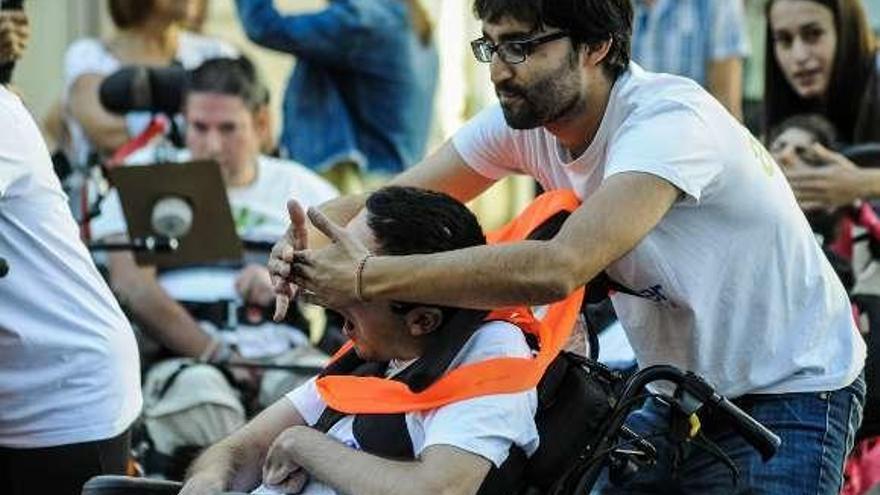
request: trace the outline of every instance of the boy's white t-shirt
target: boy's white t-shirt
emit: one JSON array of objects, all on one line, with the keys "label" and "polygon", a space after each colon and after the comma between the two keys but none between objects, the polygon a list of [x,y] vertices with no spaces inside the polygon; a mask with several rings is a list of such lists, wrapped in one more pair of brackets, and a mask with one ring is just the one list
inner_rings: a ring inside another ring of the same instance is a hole
[{"label": "boy's white t-shirt", "polygon": [[[537,392],[533,389],[526,392],[485,396],[461,401],[433,410],[405,414],[405,419],[416,457],[431,445],[449,445],[480,456],[499,466],[506,460],[511,446],[516,444],[529,456],[538,448],[539,439],[534,417],[537,410]],[[532,354],[518,327],[506,322],[494,321],[485,324],[474,333],[450,365],[450,370],[462,365],[500,357],[527,357]],[[317,391],[314,378],[287,394],[288,398],[309,425],[314,425],[325,410],[326,404]],[[343,418],[328,431],[328,435],[355,449],[359,449],[352,430],[354,417],[348,416]],[[312,479],[303,495],[334,495],[336,491],[324,484]]]},{"label": "boy's white t-shirt", "polygon": [[139,357],[132,329],[83,244],[38,128],[18,98],[0,85],[0,256],[7,259],[10,269],[8,275],[0,280],[0,447],[38,448],[108,439],[123,432],[139,414],[141,406]]},{"label": "boy's white t-shirt", "polygon": [[499,105],[485,110],[453,136],[453,144],[470,168],[493,180],[515,173],[531,174],[546,190],[570,188],[585,201],[608,177],[625,172],[647,173],[664,179],[682,191],[682,196],[637,247],[606,268],[611,278],[645,297],[615,293],[611,299],[642,367],[668,363],[703,375],[723,393],[734,397],[748,393],[782,393],[838,389],[851,383],[863,368],[866,348],[855,326],[846,293],[815,240],[783,174],[760,143],[713,98],[692,81],[676,76],[648,73],[633,63],[615,83],[601,124],[589,148],[575,160],[546,129],[514,130],[507,126]]}]

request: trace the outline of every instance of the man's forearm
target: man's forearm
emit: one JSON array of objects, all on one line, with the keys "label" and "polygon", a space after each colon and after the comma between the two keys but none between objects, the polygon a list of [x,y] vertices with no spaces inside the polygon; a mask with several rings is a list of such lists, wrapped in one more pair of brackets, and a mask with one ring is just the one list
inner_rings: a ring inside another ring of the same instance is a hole
[{"label": "man's forearm", "polygon": [[368,299],[397,300],[473,308],[490,309],[507,306],[544,304],[561,299],[579,286],[587,283],[607,266],[631,250],[660,220],[672,206],[680,193],[673,185],[663,179],[642,173],[620,173],[612,177],[566,220],[558,234],[551,241],[526,241],[423,255],[370,258],[363,268],[361,282],[362,294]]},{"label": "man's forearm", "polygon": [[400,300],[479,309],[489,309],[526,304],[535,305],[548,303],[562,299],[571,291],[587,281],[602,269],[601,261],[597,260],[581,275],[572,267],[585,265],[585,260],[575,263],[567,262],[567,257],[555,248],[552,242],[529,241],[499,246],[483,246],[462,250],[422,255],[369,258],[363,272],[364,295],[368,299]]},{"label": "man's forearm", "polygon": [[738,57],[729,57],[724,59],[716,60],[709,63],[708,76],[708,90],[731,114],[739,120],[743,120],[742,101],[742,59]]},{"label": "man's forearm", "polygon": [[419,476],[420,461],[395,461],[382,458],[353,449],[318,431],[307,427],[296,428],[298,446],[295,461],[313,477],[330,486],[340,493],[364,495],[396,495],[430,493],[434,494],[442,493],[445,488],[428,486],[429,481]]},{"label": "man's forearm", "polygon": [[209,346],[211,338],[179,303],[170,298],[158,284],[154,274],[150,273],[136,265],[133,256],[129,253],[116,253],[110,255],[110,267],[111,281],[114,292],[129,309],[135,318],[149,335],[173,351],[183,356],[198,357]]},{"label": "man's forearm", "polygon": [[219,490],[235,490],[244,491],[249,490],[258,485],[261,477],[261,468],[266,448],[260,449],[244,444],[242,435],[234,434],[211,447],[198,457],[187,474],[187,479],[198,479],[214,482]]}]

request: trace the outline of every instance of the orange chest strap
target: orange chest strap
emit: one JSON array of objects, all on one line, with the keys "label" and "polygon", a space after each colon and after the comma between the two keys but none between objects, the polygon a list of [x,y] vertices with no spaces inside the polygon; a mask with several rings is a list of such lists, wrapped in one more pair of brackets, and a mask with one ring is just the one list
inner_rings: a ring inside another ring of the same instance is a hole
[{"label": "orange chest strap", "polygon": [[[536,329],[541,349],[534,358],[498,358],[461,366],[447,373],[421,392],[413,392],[402,382],[376,377],[337,376],[333,375],[320,378],[316,381],[317,390],[328,406],[347,414],[398,413],[437,408],[454,402],[485,395],[520,392],[537,386],[547,367],[558,354],[570,336],[580,308],[583,292],[583,287],[566,299],[551,306],[543,320],[533,320],[529,327]],[[515,324],[526,319],[519,311],[514,311],[517,315]],[[339,352],[350,349],[351,345],[347,344]],[[494,314],[490,318],[507,320]]]},{"label": "orange chest strap", "polygon": [[[455,402],[485,395],[520,392],[536,387],[548,366],[559,353],[567,341],[573,329],[582,303],[584,292],[582,287],[563,300],[550,305],[543,319],[537,319],[527,307],[497,310],[490,314],[486,319],[507,321],[538,337],[539,352],[533,358],[497,358],[460,366],[442,376],[421,392],[414,392],[403,382],[377,377],[346,376],[332,375],[321,377],[316,382],[317,390],[328,406],[346,414],[389,414],[432,409]],[[524,239],[548,218],[562,211],[571,212],[580,204],[572,191],[553,191],[538,198],[519,216],[506,226],[487,237],[494,243]],[[334,360],[349,351],[353,345],[349,342],[338,351]]]}]

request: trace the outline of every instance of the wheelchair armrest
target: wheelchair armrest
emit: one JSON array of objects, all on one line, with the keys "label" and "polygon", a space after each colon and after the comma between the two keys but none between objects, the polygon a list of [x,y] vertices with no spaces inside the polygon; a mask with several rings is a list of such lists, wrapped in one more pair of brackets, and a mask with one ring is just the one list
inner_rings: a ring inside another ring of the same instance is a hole
[{"label": "wheelchair armrest", "polygon": [[81,494],[86,495],[176,495],[182,488],[182,483],[173,481],[112,475],[103,475],[91,478],[83,487]]}]

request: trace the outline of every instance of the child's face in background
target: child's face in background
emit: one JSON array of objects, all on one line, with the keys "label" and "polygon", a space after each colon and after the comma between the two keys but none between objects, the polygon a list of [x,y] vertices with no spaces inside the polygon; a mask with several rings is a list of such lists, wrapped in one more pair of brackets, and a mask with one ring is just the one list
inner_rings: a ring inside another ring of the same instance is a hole
[{"label": "child's face in background", "polygon": [[791,127],[781,133],[770,143],[769,150],[771,154],[778,164],[785,169],[792,169],[804,167],[815,167],[819,165],[817,154],[813,150],[813,146],[817,141],[816,136],[811,132],[799,127]]}]

